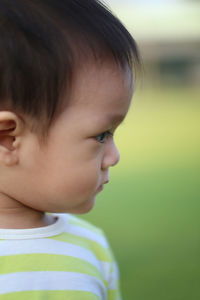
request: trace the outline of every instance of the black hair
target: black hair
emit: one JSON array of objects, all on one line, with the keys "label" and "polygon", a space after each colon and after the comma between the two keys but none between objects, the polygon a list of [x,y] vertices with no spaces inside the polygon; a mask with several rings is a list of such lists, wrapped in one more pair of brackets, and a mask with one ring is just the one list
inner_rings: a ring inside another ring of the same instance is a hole
[{"label": "black hair", "polygon": [[47,130],[55,116],[63,92],[69,91],[71,86],[76,60],[82,56],[92,54],[97,61],[102,55],[110,55],[114,58],[115,62],[123,67],[128,64],[131,70],[136,70],[136,66],[140,64],[140,60],[137,46],[133,38],[119,20],[111,12],[104,4],[97,0],[0,0],[0,109],[9,108],[29,116],[40,124],[44,121],[41,129]]}]

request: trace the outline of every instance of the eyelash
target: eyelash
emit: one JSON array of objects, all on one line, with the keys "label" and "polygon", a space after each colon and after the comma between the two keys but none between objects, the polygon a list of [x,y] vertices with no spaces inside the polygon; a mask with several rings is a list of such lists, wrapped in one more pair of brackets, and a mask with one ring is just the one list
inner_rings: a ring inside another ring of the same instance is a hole
[{"label": "eyelash", "polygon": [[[105,143],[105,139],[109,137],[109,136],[113,136],[113,132],[112,134],[110,131],[106,131],[102,133],[94,137],[96,138],[94,139],[98,140],[96,141],[102,144]],[[99,140],[99,137],[102,137],[103,135],[103,140]]]}]

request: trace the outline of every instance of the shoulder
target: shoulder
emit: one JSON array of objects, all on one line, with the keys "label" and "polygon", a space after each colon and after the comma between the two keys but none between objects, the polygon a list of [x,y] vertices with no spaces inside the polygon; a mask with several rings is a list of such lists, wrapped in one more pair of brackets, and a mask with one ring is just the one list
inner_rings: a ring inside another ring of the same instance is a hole
[{"label": "shoulder", "polygon": [[69,214],[68,215],[68,222],[72,225],[78,226],[86,229],[98,235],[102,236],[104,235],[103,230],[98,227],[87,221],[79,217]]},{"label": "shoulder", "polygon": [[[118,289],[118,281],[119,277],[118,268],[116,261],[111,248],[107,239],[102,229],[79,217],[69,214],[59,214],[60,218],[64,221],[64,230],[62,234],[55,239],[60,239],[61,241],[66,242],[68,246],[71,244],[75,246],[73,248],[81,259],[85,259],[89,262],[94,265],[97,269],[109,293],[113,294],[113,291]],[[75,253],[71,254],[75,256]]]},{"label": "shoulder", "polygon": [[80,252],[82,248],[83,248],[93,254],[100,261],[111,263],[114,259],[113,253],[108,241],[103,231],[99,228],[84,220],[79,217],[69,214],[59,214],[59,218],[61,219],[64,224],[63,230],[61,235],[60,235],[55,238],[64,242],[71,243],[75,245],[80,247]]},{"label": "shoulder", "polygon": [[107,287],[110,280],[114,282],[118,280],[118,267],[114,257],[113,252],[110,246],[105,234],[103,230],[84,220],[80,218],[73,215],[68,215],[68,222],[71,233],[83,238],[88,242],[90,249],[95,255],[98,260],[100,266],[101,272],[106,283]]},{"label": "shoulder", "polygon": [[104,248],[108,249],[109,248],[109,244],[106,237],[104,232],[103,231],[103,230],[87,221],[82,219],[79,217],[72,215],[68,214],[67,216],[68,220],[69,227],[68,227],[70,232],[78,235],[93,242],[98,244]]}]

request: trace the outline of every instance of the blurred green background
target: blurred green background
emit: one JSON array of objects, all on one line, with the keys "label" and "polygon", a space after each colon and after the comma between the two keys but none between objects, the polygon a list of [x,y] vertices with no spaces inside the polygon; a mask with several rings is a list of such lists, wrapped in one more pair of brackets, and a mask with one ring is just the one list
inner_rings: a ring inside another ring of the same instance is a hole
[{"label": "blurred green background", "polygon": [[199,153],[200,145],[200,17],[200,1],[122,1],[111,0],[107,2],[126,25],[138,42],[143,61],[143,73],[136,83],[136,87],[132,107],[125,121],[117,131],[115,139],[121,154],[120,164],[111,170],[111,181],[97,198],[95,208],[88,214],[81,217],[103,228],[111,244],[120,267],[122,295],[124,300],[200,300],[200,219],[199,215],[200,207],[200,157]]}]

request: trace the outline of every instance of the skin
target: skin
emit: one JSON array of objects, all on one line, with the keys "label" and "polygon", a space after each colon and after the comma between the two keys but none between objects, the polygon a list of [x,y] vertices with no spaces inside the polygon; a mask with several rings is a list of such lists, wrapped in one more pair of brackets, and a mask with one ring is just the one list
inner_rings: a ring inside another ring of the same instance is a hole
[{"label": "skin", "polygon": [[112,62],[108,61],[98,66],[93,63],[86,63],[79,71],[74,80],[72,92],[70,99],[63,99],[67,104],[61,113],[49,129],[47,143],[41,145],[37,134],[32,132],[26,118],[21,118],[15,112],[0,111],[0,228],[31,228],[45,226],[55,222],[45,216],[45,212],[65,212],[80,214],[90,211],[94,205],[97,194],[102,190],[102,186],[109,181],[109,168],[117,164],[120,157],[112,135],[125,117],[129,109],[133,93],[132,77],[129,68],[122,70]]}]

